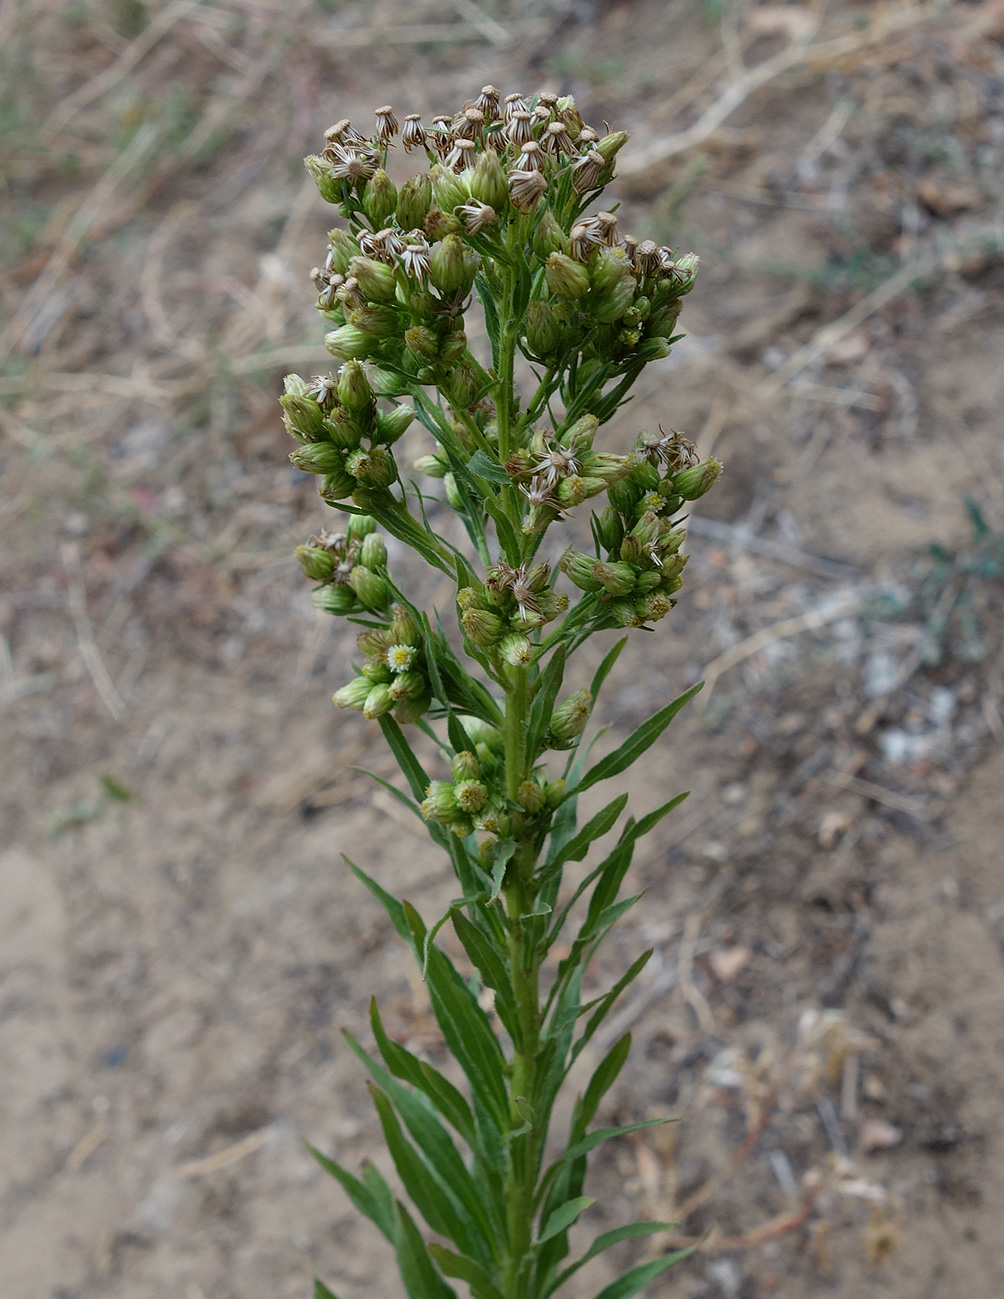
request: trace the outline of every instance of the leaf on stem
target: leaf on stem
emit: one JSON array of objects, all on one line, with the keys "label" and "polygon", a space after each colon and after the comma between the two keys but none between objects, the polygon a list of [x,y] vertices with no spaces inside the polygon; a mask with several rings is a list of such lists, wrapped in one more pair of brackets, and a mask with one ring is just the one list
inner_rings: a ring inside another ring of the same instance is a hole
[{"label": "leaf on stem", "polygon": [[606,1287],[596,1295],[594,1299],[627,1299],[636,1294],[662,1273],[691,1255],[698,1246],[694,1245],[633,1268],[619,1279]]},{"label": "leaf on stem", "polygon": [[422,1236],[404,1205],[398,1200],[395,1205],[400,1225],[397,1248],[398,1265],[410,1299],[457,1299],[456,1293],[443,1279],[433,1264]]},{"label": "leaf on stem", "polygon": [[698,683],[665,707],[635,730],[615,751],[602,759],[587,772],[576,788],[576,792],[580,792],[601,780],[614,776],[630,767],[659,737],[683,706],[699,692],[704,683]]},{"label": "leaf on stem", "polygon": [[607,1249],[626,1240],[674,1229],[679,1224],[650,1221],[646,1222],[639,1221],[602,1234],[594,1240],[585,1255],[565,1270],[556,1280],[548,1293],[560,1288],[576,1272],[588,1262]]},{"label": "leaf on stem", "polygon": [[542,1227],[537,1243],[539,1246],[560,1233],[568,1230],[576,1221],[583,1210],[596,1203],[595,1197],[579,1196],[568,1201],[551,1211]]},{"label": "leaf on stem", "polygon": [[446,1276],[467,1282],[475,1299],[502,1299],[501,1291],[485,1270],[474,1260],[466,1256],[459,1255],[439,1244],[430,1243],[427,1247],[429,1253]]},{"label": "leaf on stem", "polygon": [[364,1184],[333,1160],[324,1155],[309,1143],[305,1143],[308,1151],[321,1167],[340,1183],[355,1208],[372,1221],[392,1244],[397,1244],[397,1224],[393,1209],[393,1203],[389,1188],[381,1176],[371,1164],[367,1166],[386,1192],[385,1198],[379,1189],[375,1191],[373,1186]]},{"label": "leaf on stem", "polygon": [[550,722],[558,692],[562,684],[566,658],[566,646],[560,642],[554,650],[547,664],[541,672],[537,685],[537,691],[530,709],[526,735],[526,751],[532,761],[536,760]]}]

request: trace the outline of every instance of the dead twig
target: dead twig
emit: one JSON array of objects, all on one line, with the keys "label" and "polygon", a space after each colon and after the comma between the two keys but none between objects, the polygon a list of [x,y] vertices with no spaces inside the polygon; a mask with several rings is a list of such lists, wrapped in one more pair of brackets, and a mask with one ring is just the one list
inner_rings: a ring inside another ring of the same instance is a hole
[{"label": "dead twig", "polygon": [[86,608],[86,595],[82,577],[78,548],[72,543],[64,543],[60,549],[62,562],[67,575],[69,607],[76,631],[78,647],[85,665],[100,699],[115,722],[122,720],[128,711],[106,668],[94,637],[92,624]]},{"label": "dead twig", "polygon": [[692,1010],[703,1033],[707,1036],[717,1036],[718,1027],[711,1007],[704,995],[697,986],[693,978],[693,962],[697,940],[704,917],[697,914],[691,914],[686,919],[679,957],[677,978],[682,995]]},{"label": "dead twig", "polygon": [[257,1130],[230,1146],[212,1155],[181,1164],[175,1171],[178,1177],[186,1180],[207,1174],[229,1166],[235,1163],[258,1150],[268,1140],[272,1128],[266,1127]]}]

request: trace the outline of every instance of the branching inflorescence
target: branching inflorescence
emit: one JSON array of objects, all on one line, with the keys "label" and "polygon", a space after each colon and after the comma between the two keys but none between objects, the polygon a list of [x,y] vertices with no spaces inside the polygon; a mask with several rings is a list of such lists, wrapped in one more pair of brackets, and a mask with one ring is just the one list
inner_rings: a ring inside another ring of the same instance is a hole
[{"label": "branching inflorescence", "polygon": [[[392,1244],[411,1299],[441,1299],[454,1293],[444,1277],[464,1281],[476,1299],[545,1299],[596,1252],[667,1224],[635,1224],[601,1235],[580,1260],[567,1266],[570,1227],[592,1200],[581,1195],[588,1150],[627,1129],[589,1129],[628,1052],[627,1034],[608,1050],[577,1102],[565,1147],[546,1163],[550,1113],[571,1066],[649,954],[642,954],[608,995],[582,1005],[581,979],[597,945],[635,898],[616,900],[635,844],[680,798],[623,825],[612,849],[565,893],[564,871],[614,828],[628,798],[623,794],[578,826],[578,794],[629,767],[659,736],[694,690],[666,705],[612,753],[591,765],[581,738],[598,691],[625,642],[609,650],[590,685],[559,700],[568,656],[597,630],[650,626],[669,613],[682,582],[685,509],[713,485],[722,468],[677,432],[642,432],[628,455],[602,449],[596,433],[620,408],[645,365],[668,354],[699,260],[622,233],[614,211],[594,211],[627,135],[586,126],[570,97],[507,95],[488,85],[457,113],[423,121],[381,107],[369,137],[344,120],[325,131],[325,148],[305,161],[321,193],[349,224],[331,231],[323,264],[312,272],[330,351],[344,362],[337,376],[287,377],[281,401],[297,467],[318,476],[320,497],[349,516],[343,533],[322,532],[297,549],[317,607],[359,623],[360,668],[333,696],[336,705],[378,720],[411,790],[397,792],[451,858],[462,894],[431,931],[414,910],[354,867],[420,960],[447,1049],[467,1079],[467,1092],[386,1036],[374,1005],[371,1021],[380,1061],[349,1039],[371,1076],[374,1101],[399,1178],[437,1240],[427,1241],[373,1164],[358,1176],[313,1152]],[[394,582],[382,529],[456,582],[456,614],[464,655]],[[412,469],[442,484],[446,502],[464,526],[470,544],[461,548],[429,524],[426,489],[403,481],[394,446],[416,416],[435,441]],[[540,558],[547,533],[589,500],[593,547]],[[632,1268],[600,1297],[624,1299],[681,1256],[665,1255]],[[401,727],[419,727],[444,753],[443,777],[430,780]],[[397,188],[384,167],[397,140],[429,165]],[[466,981],[433,939],[450,922],[476,973]],[[492,355],[479,360],[469,346],[464,318],[477,298]],[[548,960],[580,900],[586,915],[554,964]],[[547,753],[566,753],[559,772],[545,761]]]}]

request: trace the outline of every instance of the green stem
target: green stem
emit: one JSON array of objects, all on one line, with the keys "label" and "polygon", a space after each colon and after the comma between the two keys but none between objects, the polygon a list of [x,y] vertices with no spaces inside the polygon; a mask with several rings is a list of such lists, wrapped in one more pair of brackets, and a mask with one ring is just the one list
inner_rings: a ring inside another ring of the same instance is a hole
[{"label": "green stem", "polygon": [[[536,1070],[541,1019],[539,1001],[539,961],[536,949],[528,943],[523,917],[533,909],[534,840],[521,840],[507,870],[505,893],[509,935],[508,954],[521,1040],[514,1052],[510,1080],[510,1120],[516,1132],[530,1122],[530,1129],[511,1140],[505,1194],[507,1209],[508,1241],[502,1276],[503,1299],[525,1299],[528,1259],[532,1246],[532,1224],[541,1135],[530,1109],[536,1088]],[[530,697],[528,668],[513,667],[507,673],[506,712],[504,726],[507,797],[514,801],[528,772],[529,760],[526,750],[526,729]]]}]

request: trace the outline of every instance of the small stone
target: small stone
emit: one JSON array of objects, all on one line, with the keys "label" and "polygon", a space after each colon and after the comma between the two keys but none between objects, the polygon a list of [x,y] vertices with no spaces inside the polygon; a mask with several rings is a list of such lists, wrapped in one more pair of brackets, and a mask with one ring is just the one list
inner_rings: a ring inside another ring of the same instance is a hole
[{"label": "small stone", "polygon": [[716,978],[723,983],[731,982],[748,963],[751,955],[749,949],[741,946],[715,949],[708,954],[708,963]]},{"label": "small stone", "polygon": [[893,1124],[883,1119],[868,1119],[862,1125],[860,1134],[861,1148],[866,1153],[892,1148],[903,1141],[903,1131]]}]

